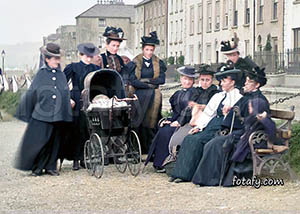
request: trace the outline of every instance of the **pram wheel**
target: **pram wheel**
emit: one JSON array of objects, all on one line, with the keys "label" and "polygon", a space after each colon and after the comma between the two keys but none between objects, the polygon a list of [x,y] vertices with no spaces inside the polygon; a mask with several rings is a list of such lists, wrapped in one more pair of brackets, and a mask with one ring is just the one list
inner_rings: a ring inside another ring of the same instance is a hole
[{"label": "pram wheel", "polygon": [[141,148],[139,139],[135,131],[131,130],[129,133],[127,144],[128,148],[127,147],[126,157],[128,165],[130,172],[133,176],[137,176],[139,174],[141,166]]},{"label": "pram wheel", "polygon": [[93,174],[96,178],[101,178],[102,175],[104,170],[104,154],[102,142],[98,134],[94,133],[90,136],[90,147],[86,147],[88,148],[88,157],[90,157],[90,163]]},{"label": "pram wheel", "polygon": [[115,166],[119,172],[123,173],[126,171],[127,165],[126,155],[125,153],[127,149],[127,146],[121,136],[117,136],[119,137],[112,137],[111,140],[113,142],[112,144],[113,158]]},{"label": "pram wheel", "polygon": [[92,157],[91,159],[92,152],[91,147],[90,140],[88,140],[85,142],[84,151],[84,160],[85,166],[87,170],[89,175],[93,175],[94,174],[94,170],[92,164]]}]

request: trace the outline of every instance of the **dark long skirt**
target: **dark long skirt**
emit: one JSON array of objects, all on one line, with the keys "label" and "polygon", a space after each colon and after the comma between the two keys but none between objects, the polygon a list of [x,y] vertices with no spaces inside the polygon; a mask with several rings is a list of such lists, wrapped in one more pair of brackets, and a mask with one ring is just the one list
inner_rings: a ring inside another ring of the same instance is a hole
[{"label": "dark long skirt", "polygon": [[169,154],[169,142],[172,136],[176,129],[176,127],[172,127],[168,125],[165,126],[160,128],[159,129],[154,138],[150,147],[149,151],[145,164],[146,166],[153,156],[153,166],[156,167],[161,168],[164,161]]},{"label": "dark long skirt", "polygon": [[193,184],[198,184],[208,186],[217,186],[219,183],[221,175],[221,171],[224,158],[223,145],[228,136],[217,136],[211,140],[205,145],[202,158],[196,170],[192,179]]},{"label": "dark long skirt", "polygon": [[[231,134],[226,136],[217,136],[211,140],[205,145],[202,158],[193,176],[192,181],[195,184],[199,184],[202,186],[215,186],[219,185],[222,169],[222,164],[226,164],[224,174],[224,181],[229,174],[228,168],[230,157],[232,153],[230,151],[226,163],[224,163],[224,158],[225,154],[223,151],[223,145],[225,141],[231,139]],[[234,137],[232,142],[237,142],[242,134],[244,130],[237,130],[232,133]]]},{"label": "dark long skirt", "polygon": [[74,118],[73,122],[69,124],[66,130],[66,135],[61,146],[59,153],[59,158],[61,159],[74,160],[83,160],[83,153],[85,141],[89,139],[89,136],[87,124],[87,119],[84,113],[80,112],[78,117],[74,117]]},{"label": "dark long skirt", "polygon": [[16,155],[16,159],[14,165],[15,168],[21,170],[33,170],[37,169],[56,170],[56,163],[58,156],[59,149],[60,143],[64,133],[63,132],[65,124],[64,122],[50,123],[39,121],[32,118],[29,123],[25,132],[19,148]]},{"label": "dark long skirt", "polygon": [[221,127],[222,117],[219,118],[215,117],[207,126],[202,132],[197,133],[193,135],[189,135],[185,137],[180,149],[178,157],[176,161],[175,167],[172,172],[172,177],[181,179],[185,181],[191,181],[199,163],[202,157],[204,145],[212,139],[220,128]]}]

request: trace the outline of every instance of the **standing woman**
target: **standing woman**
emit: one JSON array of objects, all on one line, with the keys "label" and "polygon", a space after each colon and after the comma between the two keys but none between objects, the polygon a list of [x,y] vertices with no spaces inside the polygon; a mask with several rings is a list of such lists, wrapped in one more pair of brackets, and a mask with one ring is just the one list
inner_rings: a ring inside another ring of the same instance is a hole
[{"label": "standing woman", "polygon": [[162,96],[159,86],[165,83],[165,75],[166,67],[163,61],[154,55],[155,46],[160,44],[157,36],[156,31],[150,33],[150,36],[146,36],[142,37],[142,53],[136,56],[133,61],[128,64],[130,83],[133,88],[134,93],[136,94],[139,100],[139,106],[137,110],[137,118],[134,119],[134,126],[137,127],[137,132],[141,141],[142,151],[143,154],[147,154],[153,138],[156,132],[156,127],[157,123],[161,116]]},{"label": "standing woman", "polygon": [[32,170],[32,174],[36,176],[42,175],[44,168],[47,174],[55,176],[59,175],[56,170],[56,164],[59,148],[62,138],[64,135],[64,128],[65,122],[72,122],[72,112],[70,100],[70,94],[66,78],[62,71],[60,69],[60,47],[53,43],[49,43],[46,47],[42,47],[41,51],[44,56],[45,62],[43,66],[38,71],[30,87],[22,98],[21,102],[17,110],[16,117],[21,120],[28,122],[28,125],[24,135],[16,157],[15,168],[22,170]]},{"label": "standing woman", "polygon": [[80,165],[84,168],[83,157],[83,150],[85,141],[88,139],[88,132],[86,123],[86,119],[84,113],[80,111],[80,99],[81,93],[84,88],[84,79],[89,73],[100,69],[100,67],[94,64],[92,64],[93,58],[95,55],[99,54],[99,50],[94,44],[90,43],[82,43],[77,46],[79,52],[80,62],[68,64],[64,70],[64,73],[68,81],[72,83],[71,97],[74,102],[73,117],[73,122],[71,126],[67,137],[67,141],[61,150],[60,159],[66,158],[73,161],[73,170],[79,170],[79,160],[81,161]]},{"label": "standing woman", "polygon": [[121,44],[123,40],[127,40],[124,38],[124,33],[122,29],[120,28],[110,27],[106,27],[105,31],[103,35],[106,39],[105,52],[100,55],[101,57],[101,61],[100,63],[102,68],[111,69],[115,70],[122,76],[125,86],[129,85],[128,84],[128,75],[127,68],[123,61],[122,57],[117,54],[119,50]]}]

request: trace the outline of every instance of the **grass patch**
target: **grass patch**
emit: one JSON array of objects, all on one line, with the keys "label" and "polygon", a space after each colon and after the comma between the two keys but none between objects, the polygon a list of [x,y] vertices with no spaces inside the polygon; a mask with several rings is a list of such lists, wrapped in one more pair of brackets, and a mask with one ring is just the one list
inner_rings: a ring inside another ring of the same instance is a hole
[{"label": "grass patch", "polygon": [[300,122],[298,122],[292,125],[292,137],[290,143],[290,147],[288,155],[289,157],[289,161],[292,168],[298,173],[300,173]]},{"label": "grass patch", "polygon": [[22,92],[20,91],[16,92],[18,93],[12,93],[14,92],[6,91],[8,92],[3,92],[0,96],[0,109],[4,110],[7,114],[14,115],[15,115],[17,107],[19,104]]}]

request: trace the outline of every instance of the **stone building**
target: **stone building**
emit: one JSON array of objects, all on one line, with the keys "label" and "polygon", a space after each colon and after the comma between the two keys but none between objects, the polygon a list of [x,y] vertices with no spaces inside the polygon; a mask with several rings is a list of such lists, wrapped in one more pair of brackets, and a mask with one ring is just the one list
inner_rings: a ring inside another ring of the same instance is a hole
[{"label": "stone building", "polygon": [[76,40],[77,44],[85,42],[91,42],[100,47],[100,48],[104,48],[105,42],[105,37],[102,36],[107,26],[121,27],[124,32],[124,36],[127,40],[121,43],[123,47],[125,46],[133,52],[134,48],[134,17],[135,13],[134,9],[134,5],[125,5],[122,0],[113,0],[107,1],[101,0],[103,1],[98,1],[98,3],[86,11],[76,17]]},{"label": "stone building", "polygon": [[185,7],[187,0],[172,0],[168,1],[168,54],[169,58],[171,56],[175,57],[175,62],[179,56],[184,56],[185,54],[185,40],[187,32],[186,33],[187,30],[185,22]]},{"label": "stone building", "polygon": [[299,20],[300,8],[300,0],[293,0],[289,1],[285,1],[284,24],[284,47],[286,51],[289,49],[299,49],[300,47],[300,24]]},{"label": "stone building", "polygon": [[158,57],[163,58],[167,58],[167,52],[168,28],[167,30],[168,22],[168,18],[167,14],[168,2],[167,0],[144,0],[135,6],[136,15],[135,30],[135,44],[139,46],[135,48],[135,54],[141,53],[139,42],[140,44],[140,37],[145,35],[149,35],[149,33],[153,31],[157,31],[157,34],[160,40],[160,45],[156,47],[156,51],[155,52]]}]

